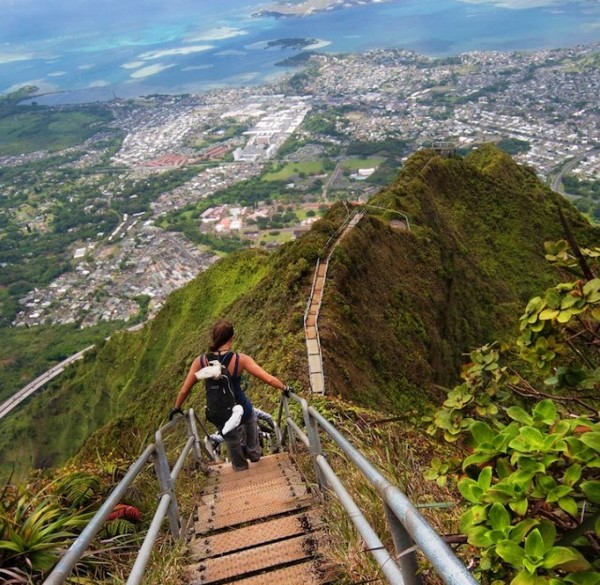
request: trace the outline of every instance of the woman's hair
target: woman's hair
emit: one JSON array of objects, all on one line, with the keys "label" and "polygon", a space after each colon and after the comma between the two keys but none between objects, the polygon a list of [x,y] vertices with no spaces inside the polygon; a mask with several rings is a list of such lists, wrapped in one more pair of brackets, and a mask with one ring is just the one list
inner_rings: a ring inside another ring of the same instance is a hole
[{"label": "woman's hair", "polygon": [[212,342],[209,346],[209,351],[216,351],[233,337],[234,331],[233,325],[228,321],[224,319],[220,319],[213,326],[211,335],[212,337]]}]

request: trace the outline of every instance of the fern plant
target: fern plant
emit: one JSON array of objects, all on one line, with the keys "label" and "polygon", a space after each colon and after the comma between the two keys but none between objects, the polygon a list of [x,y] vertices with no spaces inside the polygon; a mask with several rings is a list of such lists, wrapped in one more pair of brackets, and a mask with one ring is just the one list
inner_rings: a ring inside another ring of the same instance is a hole
[{"label": "fern plant", "polygon": [[87,505],[97,498],[102,486],[101,479],[97,476],[84,471],[69,474],[59,480],[55,487],[55,491],[69,507],[80,508]]}]

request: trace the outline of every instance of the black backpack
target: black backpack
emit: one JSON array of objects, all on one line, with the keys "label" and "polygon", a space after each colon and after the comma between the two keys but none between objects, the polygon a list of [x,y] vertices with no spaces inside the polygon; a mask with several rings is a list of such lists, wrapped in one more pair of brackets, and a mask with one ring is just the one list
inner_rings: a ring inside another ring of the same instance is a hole
[{"label": "black backpack", "polygon": [[[215,356],[221,364],[221,376],[217,379],[211,377],[205,380],[206,394],[206,419],[221,430],[232,414],[232,410],[236,403],[233,380],[227,368],[234,354],[236,359],[234,372],[238,372],[239,354],[230,351],[221,358]],[[200,359],[201,366],[208,366],[209,357],[204,353]]]}]

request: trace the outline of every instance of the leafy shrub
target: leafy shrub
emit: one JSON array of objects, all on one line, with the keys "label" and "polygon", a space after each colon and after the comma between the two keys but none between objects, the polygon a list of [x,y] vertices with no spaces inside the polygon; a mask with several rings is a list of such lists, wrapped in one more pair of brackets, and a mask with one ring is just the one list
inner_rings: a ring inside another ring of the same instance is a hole
[{"label": "leafy shrub", "polygon": [[[468,544],[478,557],[477,573],[487,583],[509,582],[513,585],[594,585],[600,582],[600,422],[598,404],[600,377],[600,280],[593,275],[600,256],[600,248],[579,250],[576,245],[562,241],[546,244],[547,259],[561,269],[578,275],[577,281],[560,283],[530,300],[521,318],[520,334],[514,342],[500,349],[487,345],[471,353],[471,362],[465,366],[462,376],[464,381],[449,392],[443,405],[429,421],[432,435],[441,430],[447,441],[464,441],[471,453],[461,463],[436,461],[428,473],[428,478],[442,485],[450,476],[456,478],[458,489],[468,507],[461,517],[461,529],[467,536]],[[517,354],[521,361],[518,370],[514,365]]]}]

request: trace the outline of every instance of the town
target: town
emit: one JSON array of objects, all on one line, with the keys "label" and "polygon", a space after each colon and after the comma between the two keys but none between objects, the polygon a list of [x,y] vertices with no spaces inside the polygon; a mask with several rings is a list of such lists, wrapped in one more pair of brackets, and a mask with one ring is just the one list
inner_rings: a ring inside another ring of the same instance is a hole
[{"label": "town", "polygon": [[[106,160],[106,143],[95,138],[72,150],[69,169],[84,172],[95,164],[95,171],[79,181],[87,193],[86,220],[92,222],[94,213],[119,214],[110,231],[99,230],[73,243],[66,252],[70,267],[43,287],[36,287],[19,298],[20,309],[12,321],[13,327],[76,323],[83,327],[102,321],[123,321],[151,317],[169,295],[227,253],[210,245],[211,238],[226,237],[239,246],[276,246],[293,239],[337,199],[363,202],[383,185],[377,178],[385,167],[397,170],[409,154],[438,140],[451,141],[459,152],[490,141],[511,145],[514,159],[533,168],[541,178],[558,191],[565,173],[583,180],[600,180],[600,129],[597,97],[600,93],[600,46],[567,49],[516,53],[473,52],[446,59],[435,59],[400,50],[381,50],[342,56],[307,54],[303,69],[269,86],[216,90],[197,95],[144,97],[134,100],[115,100],[105,105],[115,115],[110,127],[122,134],[120,145]],[[20,230],[49,230],[50,203],[35,206],[19,204],[11,213]],[[141,206],[142,194],[125,188],[171,172],[178,183],[153,197],[146,208]],[[0,158],[0,166],[16,167],[51,155],[39,152]],[[1,183],[0,195],[20,201],[26,185]],[[241,202],[228,196],[237,185],[249,186]],[[396,144],[393,154],[378,146]],[[197,231],[198,240],[189,240],[189,229]],[[75,189],[69,202],[76,203],[78,195]],[[104,157],[104,168],[97,164]]]}]

